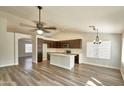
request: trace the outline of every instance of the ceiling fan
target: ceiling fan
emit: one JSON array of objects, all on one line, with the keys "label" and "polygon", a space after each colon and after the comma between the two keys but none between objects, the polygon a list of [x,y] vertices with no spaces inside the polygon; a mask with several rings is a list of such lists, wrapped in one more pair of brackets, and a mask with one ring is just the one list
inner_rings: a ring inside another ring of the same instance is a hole
[{"label": "ceiling fan", "polygon": [[41,6],[37,6],[37,7],[39,11],[39,21],[38,22],[36,21],[32,21],[35,22],[36,25],[34,26],[22,23],[20,25],[22,26],[34,28],[33,30],[32,28],[32,30],[37,32],[38,34],[49,33],[51,32],[47,30],[56,30],[58,28],[51,26],[52,27],[47,27],[43,25],[46,23],[42,22],[41,21],[41,11],[42,7]]}]

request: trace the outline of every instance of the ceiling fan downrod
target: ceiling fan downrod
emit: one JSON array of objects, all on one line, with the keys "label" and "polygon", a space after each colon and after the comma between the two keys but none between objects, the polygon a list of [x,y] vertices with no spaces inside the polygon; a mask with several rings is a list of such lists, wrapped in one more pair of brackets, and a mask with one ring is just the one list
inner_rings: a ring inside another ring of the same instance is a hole
[{"label": "ceiling fan downrod", "polygon": [[42,7],[41,6],[37,6],[37,7],[39,10],[39,24],[41,21],[41,11]]}]

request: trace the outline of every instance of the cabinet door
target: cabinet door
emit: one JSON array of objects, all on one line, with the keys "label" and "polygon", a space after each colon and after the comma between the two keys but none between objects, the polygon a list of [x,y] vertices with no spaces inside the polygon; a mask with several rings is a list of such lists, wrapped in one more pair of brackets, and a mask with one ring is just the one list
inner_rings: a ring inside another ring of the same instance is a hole
[{"label": "cabinet door", "polygon": [[38,41],[37,45],[38,44],[37,46],[38,50],[37,49],[38,54],[37,52],[38,55],[38,59],[37,57],[38,61],[37,59],[38,62],[42,62],[42,48],[43,40],[38,38],[37,42]]},{"label": "cabinet door", "polygon": [[52,46],[51,41],[47,41],[47,46],[48,48],[52,48]]},{"label": "cabinet door", "polygon": [[54,45],[53,43],[54,47],[55,48],[61,48],[61,41],[54,41]]},{"label": "cabinet door", "polygon": [[53,43],[52,47],[54,48],[58,48],[57,44],[58,45],[59,44],[55,41],[53,41],[52,45]]},{"label": "cabinet door", "polygon": [[68,41],[62,41],[61,44],[61,48],[67,48],[68,46],[67,47]]},{"label": "cabinet door", "polygon": [[79,55],[76,55],[75,58],[75,63],[78,64],[79,64]]},{"label": "cabinet door", "polygon": [[38,62],[42,62],[42,52],[38,52]]},{"label": "cabinet door", "polygon": [[70,40],[69,42],[70,44],[70,48],[81,48],[81,43],[82,45],[81,40],[82,39],[78,39],[74,40]]}]

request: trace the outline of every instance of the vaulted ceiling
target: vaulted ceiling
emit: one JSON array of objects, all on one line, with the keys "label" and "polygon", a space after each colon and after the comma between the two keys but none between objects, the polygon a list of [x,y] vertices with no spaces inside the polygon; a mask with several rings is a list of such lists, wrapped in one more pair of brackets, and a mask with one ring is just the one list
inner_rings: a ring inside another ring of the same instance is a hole
[{"label": "vaulted ceiling", "polygon": [[[89,26],[91,25],[95,25],[99,30],[100,32],[107,33],[122,33],[124,29],[124,7],[122,6],[84,6],[43,6],[43,9],[41,15],[41,20],[47,24],[49,26],[56,26],[58,29],[58,31],[62,31],[64,30],[69,31],[86,32],[90,32],[89,30]],[[38,9],[34,6],[1,6],[0,9],[1,12],[7,13],[8,16],[7,17],[5,13],[4,15],[0,13],[0,16],[6,16],[9,27],[12,28],[16,29],[18,31],[19,26],[18,28],[19,23],[25,23],[33,25],[36,25],[31,21],[37,21],[38,19]],[[20,27],[22,31],[30,31],[30,28],[28,28]],[[16,16],[12,18],[11,17],[10,18],[8,14]],[[18,18],[22,18],[21,20],[17,20],[16,18],[17,16]]]}]

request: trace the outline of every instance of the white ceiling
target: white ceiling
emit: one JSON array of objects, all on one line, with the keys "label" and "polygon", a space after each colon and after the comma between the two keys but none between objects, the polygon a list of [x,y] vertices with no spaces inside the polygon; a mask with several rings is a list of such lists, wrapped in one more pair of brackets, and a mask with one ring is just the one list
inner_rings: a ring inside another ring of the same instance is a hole
[{"label": "white ceiling", "polygon": [[[98,28],[100,32],[107,33],[122,33],[124,29],[124,7],[122,6],[110,6],[112,7],[104,6],[100,7],[100,6],[80,6],[44,6],[42,12],[41,20],[47,24],[49,26],[56,26],[59,30],[76,31],[89,32],[89,25],[94,25]],[[32,24],[33,26],[32,20],[38,20],[38,11],[36,7],[32,6],[1,6],[0,9],[0,11],[8,13],[19,17],[31,21],[27,23],[30,24]],[[8,24],[10,24],[15,27],[12,22],[8,21]],[[23,22],[25,21],[21,22],[19,23],[25,23]],[[28,29],[24,28],[22,29],[26,29],[26,30]],[[8,19],[9,21],[9,18]],[[14,18],[13,19],[14,21]]]}]

